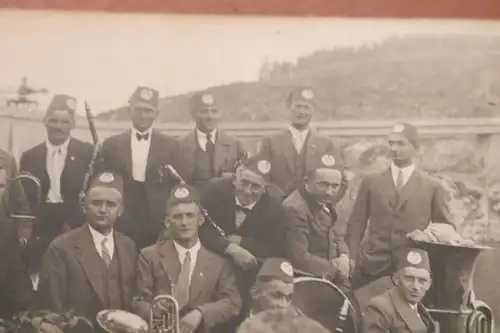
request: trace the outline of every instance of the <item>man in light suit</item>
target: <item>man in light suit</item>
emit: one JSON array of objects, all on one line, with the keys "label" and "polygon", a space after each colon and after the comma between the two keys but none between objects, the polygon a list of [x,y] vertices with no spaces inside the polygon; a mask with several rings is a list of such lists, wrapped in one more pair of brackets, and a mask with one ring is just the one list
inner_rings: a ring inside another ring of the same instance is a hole
[{"label": "man in light suit", "polygon": [[390,333],[394,332],[407,333],[434,333],[438,332],[437,325],[421,302],[432,283],[429,259],[428,254],[423,250],[410,248],[402,250],[398,254],[398,261],[393,278],[395,286],[389,290],[379,295],[372,298],[367,305],[363,312],[363,321],[364,333]]},{"label": "man in light suit", "polygon": [[163,229],[163,224],[166,198],[173,183],[164,166],[171,164],[182,174],[182,170],[177,167],[180,159],[180,153],[178,141],[153,129],[153,125],[159,114],[159,91],[146,87],[138,87],[130,98],[129,103],[133,128],[122,133],[108,138],[103,143],[96,165],[96,170],[112,170],[121,174],[124,180],[125,211],[116,228],[134,240],[139,248],[143,248],[156,242],[158,236]]},{"label": "man in light suit", "polygon": [[[67,95],[55,95],[49,105],[44,119],[44,123],[47,131],[47,141],[36,146],[24,152],[20,159],[20,171],[28,172],[40,180],[41,186],[41,196],[42,204],[37,213],[32,236],[27,248],[27,254],[31,272],[34,273],[38,272],[42,257],[51,241],[64,231],[83,225],[85,219],[81,209],[79,197],[83,187],[84,178],[93,154],[93,146],[89,143],[81,141],[71,136],[71,131],[75,126],[76,99]],[[36,188],[32,187],[25,193],[29,197],[37,197]]]},{"label": "man in light suit", "polygon": [[61,235],[52,242],[44,257],[40,276],[39,303],[41,308],[58,313],[64,313],[72,309],[75,315],[85,317],[95,323],[97,313],[101,310],[109,308],[129,310],[132,298],[136,272],[137,254],[136,246],[129,238],[114,230],[114,223],[123,211],[123,180],[119,175],[109,172],[97,173],[86,194],[84,210],[87,224]]},{"label": "man in light suit", "polygon": [[[310,161],[315,160],[315,156],[320,156],[327,154],[334,156],[337,164],[341,165],[340,159],[330,138],[321,135],[317,133],[311,128],[310,123],[315,111],[314,94],[311,89],[303,88],[297,88],[290,93],[287,100],[287,104],[290,111],[291,119],[291,124],[287,129],[263,139],[259,149],[263,157],[269,160],[274,167],[271,173],[271,183],[275,184],[284,192],[285,197],[301,186],[307,171],[311,168]],[[340,200],[344,195],[347,188],[347,179],[344,179],[336,200]]]},{"label": "man in light suit", "polygon": [[241,161],[246,153],[240,141],[224,132],[218,128],[219,120],[221,115],[220,106],[214,95],[205,92],[197,93],[191,98],[191,114],[196,124],[196,128],[186,136],[180,140],[183,160],[182,167],[187,176],[186,181],[201,190],[206,183],[210,180],[225,176],[230,177],[235,170],[235,166],[240,159]]},{"label": "man in light suit", "polygon": [[170,239],[158,243],[142,250],[139,257],[138,266],[137,286],[133,302],[133,311],[148,321],[153,300],[157,295],[166,294],[174,296],[179,305],[181,318],[180,322],[181,332],[218,332],[216,328],[233,318],[239,313],[241,306],[241,300],[236,287],[234,272],[231,263],[206,249],[200,242],[198,236],[198,230],[204,220],[199,205],[200,199],[196,189],[188,185],[180,185],[173,188],[167,204],[167,215],[166,224],[170,233]]},{"label": "man in light suit", "polygon": [[408,243],[407,234],[418,229],[423,230],[427,228],[431,222],[452,225],[446,199],[446,193],[440,184],[422,171],[414,164],[414,157],[418,149],[418,133],[415,127],[406,123],[396,124],[388,137],[388,143],[393,162],[389,168],[381,173],[369,174],[363,179],[358,192],[347,227],[346,241],[351,253],[351,258],[355,260],[355,267],[352,276],[352,285],[354,289],[360,288],[381,277],[391,275],[394,269],[394,254],[398,249],[406,247]]}]

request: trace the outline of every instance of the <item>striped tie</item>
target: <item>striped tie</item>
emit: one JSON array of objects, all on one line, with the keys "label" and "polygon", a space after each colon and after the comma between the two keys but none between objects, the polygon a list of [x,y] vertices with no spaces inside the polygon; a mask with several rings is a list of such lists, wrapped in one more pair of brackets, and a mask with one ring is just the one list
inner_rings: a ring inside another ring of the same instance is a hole
[{"label": "striped tie", "polygon": [[109,267],[111,263],[111,256],[108,249],[107,244],[108,238],[104,238],[101,243],[101,256],[103,259],[107,267]]}]

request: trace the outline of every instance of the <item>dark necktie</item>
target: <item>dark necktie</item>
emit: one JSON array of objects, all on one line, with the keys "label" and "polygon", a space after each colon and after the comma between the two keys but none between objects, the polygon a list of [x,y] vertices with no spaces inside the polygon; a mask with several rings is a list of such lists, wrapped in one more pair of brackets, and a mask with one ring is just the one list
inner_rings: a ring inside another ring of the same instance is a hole
[{"label": "dark necktie", "polygon": [[136,137],[138,141],[142,141],[143,140],[147,141],[149,138],[149,132],[144,134],[136,133]]},{"label": "dark necktie", "polygon": [[101,256],[103,259],[107,267],[109,267],[111,263],[111,256],[107,247],[107,243],[108,239],[106,238],[104,238],[101,243],[102,251]]},{"label": "dark necktie", "polygon": [[404,179],[402,169],[399,169],[398,178],[397,176],[396,185],[396,189],[399,193],[400,192],[404,185]]},{"label": "dark necktie", "polygon": [[206,153],[208,154],[210,163],[210,170],[212,175],[215,176],[214,174],[215,172],[214,158],[215,154],[215,145],[212,141],[212,135],[211,133],[207,133],[206,136],[207,140],[206,145]]},{"label": "dark necktie", "polygon": [[184,261],[182,264],[178,279],[174,289],[174,296],[178,303],[181,310],[188,302],[189,300],[190,283],[189,279],[191,271],[191,258],[190,251],[187,251],[185,257]]}]

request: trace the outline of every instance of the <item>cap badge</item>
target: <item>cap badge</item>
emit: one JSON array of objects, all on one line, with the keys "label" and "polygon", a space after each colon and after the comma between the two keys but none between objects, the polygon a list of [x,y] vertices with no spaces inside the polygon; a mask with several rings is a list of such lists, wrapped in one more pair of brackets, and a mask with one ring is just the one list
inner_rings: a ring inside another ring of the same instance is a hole
[{"label": "cap badge", "polygon": [[206,105],[213,105],[215,101],[213,96],[209,94],[203,94],[201,98],[202,102]]},{"label": "cap badge", "polygon": [[312,91],[313,90],[308,89],[304,89],[306,90],[303,90],[301,94],[304,99],[309,100],[313,99],[314,95]]},{"label": "cap badge", "polygon": [[407,260],[410,264],[415,265],[417,265],[421,263],[422,261],[422,257],[420,254],[420,253],[414,251],[410,251],[407,256]]},{"label": "cap badge", "polygon": [[143,90],[142,88],[141,94],[141,98],[145,100],[149,100],[153,97],[153,93],[150,89],[146,88],[144,88]]},{"label": "cap badge", "polygon": [[403,124],[398,124],[393,127],[393,132],[395,132],[399,133],[403,132],[405,128]]},{"label": "cap badge", "polygon": [[325,166],[330,167],[334,165],[335,165],[336,162],[334,157],[330,155],[323,155],[321,161]]},{"label": "cap badge", "polygon": [[280,266],[282,272],[288,276],[293,276],[293,269],[289,262],[282,262]]},{"label": "cap badge", "polygon": [[174,192],[174,196],[178,199],[182,199],[185,198],[189,196],[189,192],[187,188],[181,187],[183,188],[179,188]]},{"label": "cap badge", "polygon": [[110,183],[114,181],[115,179],[113,175],[114,174],[108,173],[104,173],[100,175],[99,180],[100,181],[103,183]]},{"label": "cap badge", "polygon": [[75,110],[76,106],[76,101],[74,99],[70,98],[69,97],[66,101],[67,106],[72,110]]},{"label": "cap badge", "polygon": [[268,174],[270,170],[271,166],[269,162],[266,160],[260,160],[257,165],[257,169],[263,174]]}]

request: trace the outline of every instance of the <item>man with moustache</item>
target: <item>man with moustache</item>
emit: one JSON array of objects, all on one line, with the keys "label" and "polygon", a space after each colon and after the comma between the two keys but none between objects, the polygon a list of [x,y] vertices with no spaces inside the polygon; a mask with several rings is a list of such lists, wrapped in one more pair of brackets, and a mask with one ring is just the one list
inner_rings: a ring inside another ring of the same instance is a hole
[{"label": "man with moustache", "polygon": [[394,287],[378,296],[373,297],[369,302],[363,312],[363,321],[364,333],[388,333],[392,332],[411,333],[432,333],[437,332],[437,325],[421,302],[432,283],[428,253],[420,249],[410,248],[404,249],[398,253],[398,257],[395,274],[393,275]]},{"label": "man with moustache", "polygon": [[[81,210],[79,196],[83,186],[84,178],[93,154],[93,145],[83,142],[71,136],[71,131],[75,127],[76,99],[67,95],[55,95],[48,107],[44,118],[44,122],[47,132],[47,141],[24,152],[20,159],[20,171],[28,172],[39,180],[41,185],[42,204],[37,213],[33,228],[31,239],[28,243],[26,251],[31,272],[36,282],[36,274],[39,270],[42,257],[51,241],[64,231],[80,226],[85,221]],[[31,187],[25,191],[28,197],[36,197],[36,187]]]},{"label": "man with moustache", "polygon": [[442,186],[416,166],[414,160],[419,148],[419,138],[417,129],[409,123],[401,123],[394,126],[388,137],[388,143],[393,163],[383,172],[366,175],[362,181],[348,222],[346,240],[352,257],[355,261],[355,267],[352,276],[352,285],[354,289],[360,288],[382,277],[392,274],[395,262],[394,254],[400,249],[408,246],[408,234],[416,230],[423,230],[429,227],[431,223],[433,228],[449,229],[454,230],[450,217],[446,200],[446,193]]},{"label": "man with moustache", "polygon": [[[332,142],[329,138],[319,134],[312,129],[310,123],[315,111],[314,92],[308,88],[296,88],[288,95],[287,104],[291,117],[291,123],[288,129],[284,130],[269,137],[264,138],[259,149],[263,157],[270,161],[273,166],[270,176],[270,182],[276,185],[283,191],[286,197],[301,186],[307,171],[311,169],[310,162],[314,160],[315,156],[320,156],[327,154],[334,156],[338,165],[340,160]],[[343,179],[340,190],[338,192],[338,197],[334,200],[340,200],[344,195],[348,185],[347,179]]]},{"label": "man with moustache", "polygon": [[40,275],[40,283],[39,296],[40,308],[58,313],[64,313],[73,309],[73,315],[85,317],[95,323],[97,313],[101,310],[110,308],[129,310],[132,298],[136,271],[137,250],[133,242],[127,237],[114,230],[114,224],[123,211],[123,178],[116,174],[111,172],[97,173],[94,179],[91,183],[84,200],[84,211],[86,218],[86,223],[82,226],[58,237],[52,242],[43,259],[42,269]]},{"label": "man with moustache", "polygon": [[240,312],[241,300],[236,287],[234,272],[230,262],[207,250],[200,242],[198,235],[199,228],[205,221],[199,206],[200,199],[196,189],[188,185],[178,185],[172,189],[172,193],[167,202],[167,216],[165,222],[171,234],[169,239],[146,248],[141,251],[138,262],[138,268],[137,287],[132,306],[134,311],[148,321],[153,301],[156,296],[164,294],[172,295],[177,300],[180,311],[180,326],[181,332],[212,332],[229,333],[225,331],[218,331],[217,327],[233,318]]},{"label": "man with moustache", "polygon": [[153,129],[153,125],[159,114],[159,92],[151,88],[139,86],[129,99],[129,107],[132,123],[132,129],[108,138],[103,142],[96,165],[96,170],[112,170],[121,174],[124,179],[125,212],[116,228],[132,239],[140,249],[156,242],[158,236],[163,229],[165,205],[172,183],[165,166],[172,165],[182,174],[182,170],[177,167],[180,157],[179,143],[173,138],[165,135],[157,130]]},{"label": "man with moustache", "polygon": [[241,143],[236,139],[218,128],[221,113],[219,104],[215,97],[208,92],[194,93],[191,99],[191,114],[196,124],[196,129],[180,140],[181,149],[183,156],[182,169],[186,173],[187,177],[186,181],[200,189],[209,181],[223,176],[230,177],[234,171],[236,163],[244,158],[245,151]]}]

